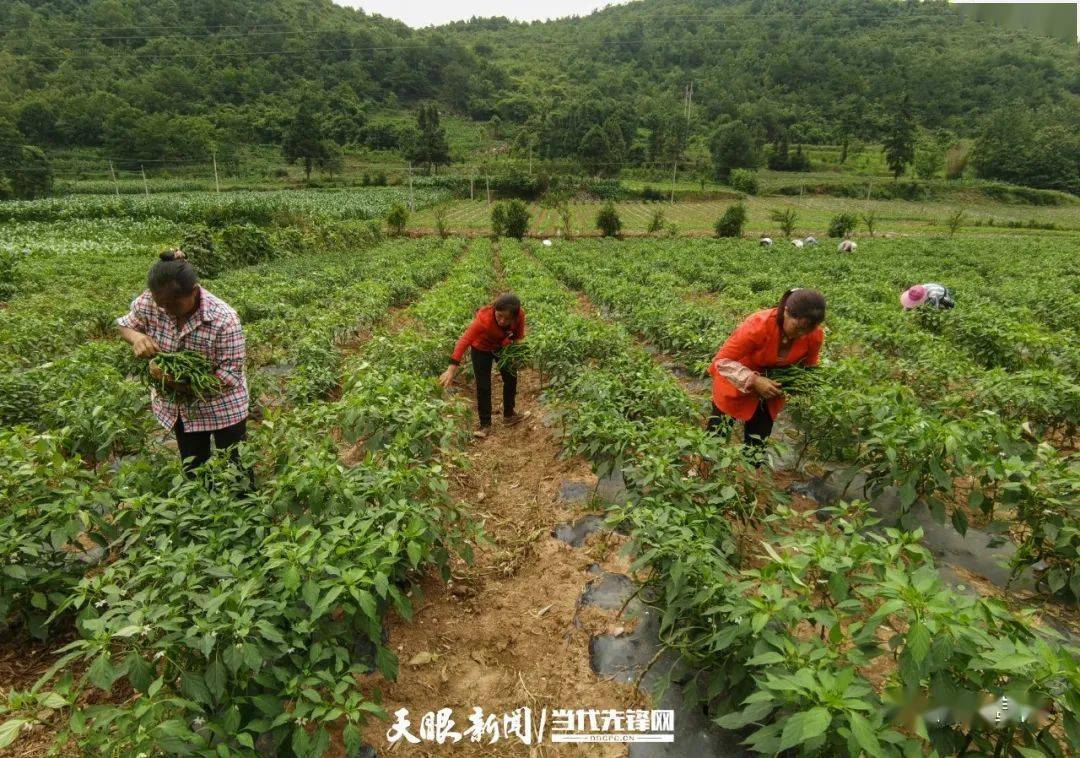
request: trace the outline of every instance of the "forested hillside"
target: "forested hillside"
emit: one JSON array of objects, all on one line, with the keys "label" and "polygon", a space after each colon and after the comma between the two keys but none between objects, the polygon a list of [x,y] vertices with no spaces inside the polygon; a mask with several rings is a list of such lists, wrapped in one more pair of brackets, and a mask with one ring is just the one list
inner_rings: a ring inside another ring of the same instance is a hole
[{"label": "forested hillside", "polygon": [[[643,0],[578,18],[532,24],[485,18],[422,31],[323,0],[86,0],[0,2],[0,118],[17,127],[24,141],[39,146],[104,146],[114,155],[179,160],[217,146],[280,143],[299,106],[316,113],[323,135],[340,145],[404,151],[413,135],[396,122],[375,116],[413,111],[423,101],[435,101],[446,112],[489,125],[487,135],[521,154],[580,160],[590,174],[617,173],[621,166],[671,162],[690,151],[718,153],[717,127],[757,147],[820,144],[884,140],[900,119],[946,146],[958,137],[975,137],[994,124],[983,145],[1028,163],[1052,163],[1033,172],[984,155],[979,173],[988,177],[1076,191],[1080,110],[1080,64],[1076,45],[967,20],[945,3],[872,0]],[[685,108],[686,89],[693,85],[691,108]]]}]

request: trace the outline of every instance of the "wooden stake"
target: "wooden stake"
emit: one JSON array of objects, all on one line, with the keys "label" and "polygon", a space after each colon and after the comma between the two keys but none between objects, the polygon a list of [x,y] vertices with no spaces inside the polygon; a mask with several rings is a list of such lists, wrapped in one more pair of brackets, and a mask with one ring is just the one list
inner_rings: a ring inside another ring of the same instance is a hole
[{"label": "wooden stake", "polygon": [[216,161],[216,149],[212,151],[213,168],[214,170],[215,186],[216,192],[220,194],[220,185],[219,180],[218,169]]},{"label": "wooden stake", "polygon": [[110,158],[109,163],[110,172],[113,182],[116,195],[119,196],[119,191],[116,174],[115,173],[112,160]]},{"label": "wooden stake", "polygon": [[140,169],[142,176],[144,187],[144,192],[147,197],[149,197],[149,192],[147,180],[144,167],[140,163]]}]

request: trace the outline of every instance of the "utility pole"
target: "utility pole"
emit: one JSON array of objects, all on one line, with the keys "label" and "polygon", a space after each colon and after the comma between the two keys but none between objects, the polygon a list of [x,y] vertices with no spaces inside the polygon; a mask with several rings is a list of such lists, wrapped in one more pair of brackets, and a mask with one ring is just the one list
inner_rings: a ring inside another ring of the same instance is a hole
[{"label": "utility pole", "polygon": [[[690,85],[684,88],[684,112],[687,123],[687,131],[689,131],[689,127],[691,111],[691,106],[693,90],[693,82],[691,81]],[[675,188],[677,177],[677,173],[678,149],[673,159],[673,169],[672,180],[669,204],[674,205]]]},{"label": "utility pole", "polygon": [[409,164],[409,205],[410,211],[414,212],[415,210],[414,198],[413,189],[413,169],[411,161]]},{"label": "utility pole", "polygon": [[149,192],[147,180],[144,167],[140,164],[140,169],[144,186],[144,192],[147,197],[149,197]]},{"label": "utility pole", "polygon": [[530,138],[529,147],[529,168],[528,173],[530,177],[533,173],[533,143]]},{"label": "utility pole", "polygon": [[216,146],[212,151],[212,155],[216,192],[220,194],[220,185],[219,180],[218,169],[216,161]]},{"label": "utility pole", "polygon": [[118,197],[120,195],[118,186],[117,179],[114,169],[112,160],[110,157],[109,162],[110,173],[114,186],[115,193]]},{"label": "utility pole", "polygon": [[486,188],[487,204],[490,205],[491,203],[490,177],[485,175]]},{"label": "utility pole", "polygon": [[470,176],[470,201],[474,200],[474,193],[475,177]]}]

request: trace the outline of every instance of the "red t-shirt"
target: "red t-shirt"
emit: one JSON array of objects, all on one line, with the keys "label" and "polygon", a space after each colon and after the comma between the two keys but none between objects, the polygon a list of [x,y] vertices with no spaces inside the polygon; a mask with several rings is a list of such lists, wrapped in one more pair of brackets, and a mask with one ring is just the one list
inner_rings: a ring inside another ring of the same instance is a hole
[{"label": "red t-shirt", "polygon": [[478,310],[474,319],[458,341],[453,352],[451,362],[460,363],[466,351],[470,347],[480,351],[491,352],[498,350],[524,338],[526,329],[524,308],[519,309],[517,320],[511,327],[505,329],[499,325],[495,318],[494,306],[490,305]]}]

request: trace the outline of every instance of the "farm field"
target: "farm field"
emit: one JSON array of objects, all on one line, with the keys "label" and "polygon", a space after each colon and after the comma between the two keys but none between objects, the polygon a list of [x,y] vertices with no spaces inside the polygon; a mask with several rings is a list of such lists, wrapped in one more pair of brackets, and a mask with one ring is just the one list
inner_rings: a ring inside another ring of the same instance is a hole
[{"label": "farm field", "polygon": [[[0,494],[0,743],[13,755],[100,754],[347,755],[367,744],[384,753],[395,712],[454,708],[461,724],[471,705],[626,708],[661,701],[642,681],[660,685],[708,725],[708,739],[770,755],[793,747],[824,755],[991,754],[1064,756],[1080,739],[1078,450],[1080,323],[1075,237],[1047,230],[968,229],[951,239],[938,236],[946,206],[880,203],[880,230],[912,237],[862,239],[855,256],[779,246],[763,254],[755,239],[495,240],[479,237],[388,239],[374,222],[399,195],[358,197],[341,207],[323,192],[289,201],[256,192],[225,211],[197,198],[163,218],[156,205],[71,198],[0,216]],[[245,327],[254,424],[242,454],[258,485],[245,491],[225,458],[211,463],[205,482],[184,480],[169,437],[153,422],[143,370],[112,326],[142,287],[149,262],[203,224],[226,257],[204,286],[236,307]],[[755,470],[735,441],[708,435],[705,365],[743,316],[774,303],[789,285],[821,288],[829,302],[823,365],[787,408],[769,468]],[[521,389],[527,424],[474,441],[471,378],[445,395],[434,380],[477,307],[506,289],[520,294],[529,317],[528,358]],[[650,628],[643,613],[653,613],[655,657],[629,678],[598,676],[592,649]],[[820,237],[831,215],[854,207],[834,198],[751,199],[748,230],[767,230],[767,211],[788,202]],[[685,232],[709,227],[724,205],[621,206],[626,228],[643,230],[656,206]],[[904,313],[896,298],[910,283],[945,282],[957,296],[955,311]],[[613,607],[589,608],[577,597],[614,575],[638,591]],[[994,218],[1021,218],[1080,226],[1075,209],[994,206]],[[486,231],[488,206],[463,200],[446,208],[454,231]],[[976,712],[1002,694],[1032,711],[993,729]],[[602,527],[573,547],[551,535],[591,514]],[[553,213],[533,213],[537,235],[555,227]],[[487,745],[463,743],[457,755],[489,755]],[[574,217],[589,228],[596,208],[580,204]],[[589,755],[626,755],[625,748],[604,745]],[[569,499],[566,484],[585,484],[586,497]],[[912,716],[944,706],[955,718]],[[409,226],[425,228],[431,211],[419,211]]]},{"label": "farm field", "polygon": [[[965,234],[996,237],[1002,234],[1075,237],[1080,231],[1080,206],[1045,207],[982,202],[962,205],[948,202],[914,202],[894,200],[862,200],[832,197],[804,196],[800,197],[750,197],[745,200],[748,214],[745,230],[746,235],[768,234],[776,237],[781,236],[778,224],[769,217],[773,211],[793,210],[796,214],[795,235],[802,236],[812,234],[823,240],[831,220],[836,214],[849,213],[859,217],[856,236],[868,236],[865,215],[873,213],[876,235],[940,235],[949,233],[948,218],[957,211],[963,211]],[[710,236],[716,221],[735,200],[723,201],[666,203],[622,202],[615,204],[626,235],[641,235],[647,232],[654,213],[661,210],[666,224],[674,223],[679,235]],[[442,205],[447,228],[454,233],[489,233],[491,206],[482,200],[454,200]],[[529,235],[560,237],[561,220],[556,210],[533,203],[528,206],[531,216]],[[573,236],[597,235],[595,221],[601,203],[573,203],[571,207]],[[434,206],[417,212],[410,220],[409,228],[432,231],[436,224]],[[1034,225],[1054,228],[1030,228]]]}]

